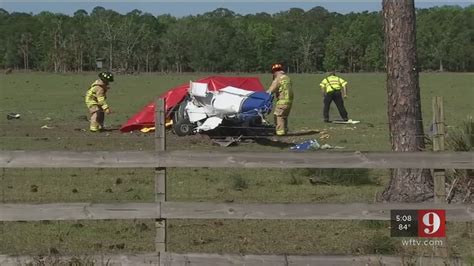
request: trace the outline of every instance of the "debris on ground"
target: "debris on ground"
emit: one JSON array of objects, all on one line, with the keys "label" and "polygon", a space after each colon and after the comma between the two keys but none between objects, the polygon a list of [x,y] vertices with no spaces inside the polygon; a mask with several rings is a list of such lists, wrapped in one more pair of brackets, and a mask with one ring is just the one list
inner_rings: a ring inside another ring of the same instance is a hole
[{"label": "debris on ground", "polygon": [[340,146],[332,146],[328,144],[324,144],[319,148],[322,149],[344,149],[344,147]]},{"label": "debris on ground", "polygon": [[41,129],[52,129],[55,127],[51,127],[47,125],[43,125],[42,127],[41,125]]},{"label": "debris on ground", "polygon": [[18,119],[22,116],[18,113],[8,113],[7,115],[7,119],[10,120],[14,119]]},{"label": "debris on ground", "polygon": [[290,147],[290,150],[299,151],[313,150],[317,150],[320,149],[320,145],[316,139],[311,139],[303,142]]},{"label": "debris on ground", "polygon": [[147,133],[153,131],[155,131],[155,127],[145,127],[139,130],[143,133]]},{"label": "debris on ground", "polygon": [[332,121],[332,123],[339,124],[357,124],[361,122],[359,121],[355,121],[357,120],[348,119],[350,120],[345,121],[347,120],[336,120]]},{"label": "debris on ground", "polygon": [[334,149],[342,149],[345,147],[337,146],[332,146],[328,144],[324,144],[322,145],[315,139],[311,139],[303,142],[290,147],[290,150],[298,151],[315,150]]},{"label": "debris on ground", "polygon": [[46,121],[50,121],[53,119],[50,117],[46,117],[42,120]]},{"label": "debris on ground", "polygon": [[212,142],[222,147],[227,147],[232,145],[236,145],[241,141],[242,135],[236,138],[234,137],[227,137],[223,139],[212,139]]},{"label": "debris on ground", "polygon": [[330,134],[326,132],[321,132],[320,134],[322,135],[318,138],[322,140],[323,139],[329,139],[330,138]]}]

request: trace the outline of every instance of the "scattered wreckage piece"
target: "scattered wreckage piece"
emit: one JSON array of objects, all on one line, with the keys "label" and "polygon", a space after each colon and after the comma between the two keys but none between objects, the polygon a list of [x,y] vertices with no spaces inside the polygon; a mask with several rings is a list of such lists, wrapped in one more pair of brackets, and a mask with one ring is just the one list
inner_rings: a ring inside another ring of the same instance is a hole
[{"label": "scattered wreckage piece", "polygon": [[333,120],[332,123],[339,124],[357,124],[361,122],[362,121],[359,121],[350,119],[346,121],[344,120]]},{"label": "scattered wreckage piece", "polygon": [[226,137],[223,139],[214,138],[213,137],[212,142],[222,147],[227,147],[231,146],[236,145],[239,143],[240,143],[241,139],[242,136],[240,136],[236,138],[234,137]]},{"label": "scattered wreckage piece", "polygon": [[17,119],[18,119],[22,116],[18,113],[8,113],[7,116],[6,116],[8,120]]}]

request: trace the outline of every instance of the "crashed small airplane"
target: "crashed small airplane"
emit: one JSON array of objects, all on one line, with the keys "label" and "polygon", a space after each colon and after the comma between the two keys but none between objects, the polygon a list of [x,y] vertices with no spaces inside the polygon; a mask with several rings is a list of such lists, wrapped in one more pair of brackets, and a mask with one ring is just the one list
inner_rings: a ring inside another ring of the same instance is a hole
[{"label": "crashed small airplane", "polygon": [[212,130],[223,124],[229,127],[250,127],[261,126],[264,121],[264,116],[270,112],[272,107],[272,99],[270,95],[265,92],[258,92],[246,90],[231,86],[227,86],[217,91],[208,91],[208,83],[190,82],[188,96],[180,104],[173,117],[173,128],[176,134],[181,136],[199,132]]},{"label": "crashed small airplane", "polygon": [[[263,128],[267,125],[264,116],[272,110],[272,96],[266,93],[263,86],[257,78],[251,77],[234,77],[212,76],[173,88],[159,96],[165,100],[167,119],[172,122],[173,131],[179,136],[183,136],[205,131],[211,132],[216,129],[227,129],[237,131],[242,134],[242,129]],[[126,122],[121,128],[122,133],[140,129],[154,127],[155,105],[153,101]]]}]

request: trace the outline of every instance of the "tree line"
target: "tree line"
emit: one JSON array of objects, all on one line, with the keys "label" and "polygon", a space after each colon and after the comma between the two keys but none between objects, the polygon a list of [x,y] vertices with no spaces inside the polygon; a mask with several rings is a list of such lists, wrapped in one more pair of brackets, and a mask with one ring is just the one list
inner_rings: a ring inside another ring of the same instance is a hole
[{"label": "tree line", "polygon": [[[96,59],[103,58],[106,69],[127,72],[150,72],[154,71],[171,72],[265,72],[272,63],[280,62],[287,66],[290,72],[305,73],[332,70],[353,72],[385,70],[382,12],[368,12],[341,14],[329,11],[321,7],[316,7],[307,11],[295,7],[275,14],[260,13],[249,15],[241,15],[227,9],[221,8],[200,15],[177,18],[170,15],[157,16],[137,10],[124,14],[100,7],[95,7],[90,14],[83,10],[78,10],[71,16],[43,11],[36,15],[14,12],[10,13],[0,8],[0,67],[60,72],[76,72],[96,70]],[[447,6],[416,10],[418,59],[420,70],[459,71],[474,71],[474,4],[467,7]]]}]

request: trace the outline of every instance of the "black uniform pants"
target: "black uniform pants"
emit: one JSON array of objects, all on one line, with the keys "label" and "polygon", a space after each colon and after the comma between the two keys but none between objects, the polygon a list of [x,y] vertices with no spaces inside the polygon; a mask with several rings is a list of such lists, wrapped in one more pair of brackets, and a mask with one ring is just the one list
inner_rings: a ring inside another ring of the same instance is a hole
[{"label": "black uniform pants", "polygon": [[330,105],[332,101],[334,101],[336,105],[340,115],[343,120],[348,120],[348,114],[344,106],[343,96],[342,98],[341,90],[332,91],[332,92],[324,94],[324,104],[323,113],[324,119],[325,121],[329,121],[329,115]]}]

